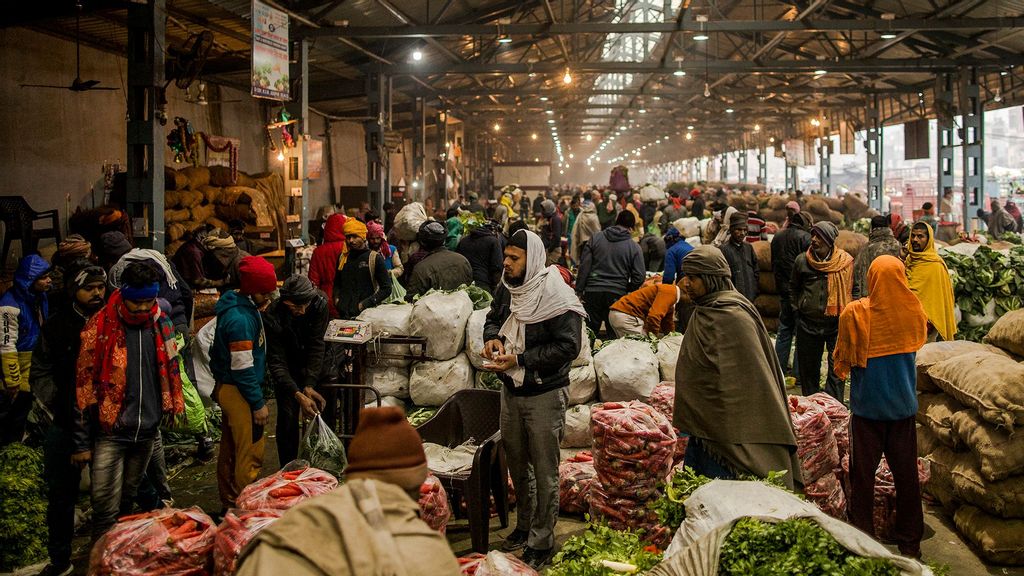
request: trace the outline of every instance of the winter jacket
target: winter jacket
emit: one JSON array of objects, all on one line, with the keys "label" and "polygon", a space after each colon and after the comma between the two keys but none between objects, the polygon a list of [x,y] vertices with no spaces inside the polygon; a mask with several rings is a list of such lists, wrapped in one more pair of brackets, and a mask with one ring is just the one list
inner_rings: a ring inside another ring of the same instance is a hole
[{"label": "winter jacket", "polygon": [[648,334],[662,335],[675,331],[675,306],[679,302],[681,293],[679,288],[672,284],[651,284],[622,297],[611,306],[612,309],[640,319],[644,321],[644,328]]},{"label": "winter jacket", "polygon": [[216,305],[217,326],[210,352],[210,369],[217,383],[235,385],[254,412],[265,405],[262,388],[266,373],[266,336],[260,313],[250,297],[235,291],[228,291],[221,296]]},{"label": "winter jacket", "polygon": [[250,255],[237,247],[215,248],[204,254],[204,268],[207,274],[207,279],[219,282],[217,288],[222,294],[240,287],[239,265],[242,259]]},{"label": "winter jacket", "polygon": [[[362,310],[379,305],[390,296],[392,287],[392,277],[384,263],[385,258],[378,252],[366,249],[350,251],[343,269],[337,271],[333,285],[332,297],[339,317],[345,319],[355,318]],[[370,258],[373,254],[374,268],[370,270]]]},{"label": "winter jacket", "polygon": [[543,227],[540,236],[544,244],[545,249],[549,252],[561,248],[561,238],[563,234],[562,225],[562,218],[557,212],[547,219],[547,223]]},{"label": "winter jacket", "polygon": [[825,311],[828,301],[828,274],[817,270],[810,266],[805,252],[797,257],[793,268],[791,282],[791,304],[798,317],[798,327],[811,335],[822,336],[837,333],[839,318],[826,316]]},{"label": "winter jacket", "polygon": [[50,264],[40,256],[33,254],[22,259],[15,274],[13,285],[0,299],[0,358],[2,362],[3,388],[17,388],[26,392],[30,390],[29,380],[33,349],[36,347],[43,321],[49,314],[48,300],[45,293],[37,293],[32,290],[32,285],[49,270]]},{"label": "winter jacket", "polygon": [[670,284],[677,282],[681,279],[681,266],[683,258],[694,249],[689,243],[683,240],[679,240],[666,251],[664,262],[663,283]]},{"label": "winter jacket", "polygon": [[501,276],[503,268],[503,255],[500,241],[495,234],[483,228],[476,228],[468,235],[463,238],[458,245],[457,252],[466,258],[472,269],[472,277],[477,286],[481,287],[492,293]]},{"label": "winter jacket", "polygon": [[320,375],[324,357],[325,344],[323,339],[329,320],[326,297],[318,295],[308,305],[303,316],[294,316],[280,300],[273,303],[263,315],[267,338],[267,368],[274,382],[288,389],[292,394],[307,387],[316,387]]},{"label": "winter jacket", "polygon": [[732,280],[737,290],[752,302],[756,299],[758,292],[759,266],[752,246],[747,242],[742,242],[738,245],[730,240],[722,245],[720,249],[728,262],[732,273]]},{"label": "winter jacket", "polygon": [[616,207],[613,207],[610,211],[607,206],[608,204],[607,200],[602,200],[601,202],[596,204],[596,212],[600,223],[601,229],[606,229],[614,225],[615,220],[617,216],[618,211]]},{"label": "winter jacket", "polygon": [[[514,386],[512,379],[501,372],[498,377],[513,396],[534,396],[569,385],[570,364],[580,353],[583,317],[570,311],[561,315],[542,322],[527,325],[525,333],[525,351],[517,357],[518,364],[525,369],[523,385],[518,387]],[[484,328],[484,341],[500,340],[499,331],[510,314],[511,295],[503,285],[499,285],[486,318]]]},{"label": "winter jacket", "polygon": [[668,227],[672,225],[677,220],[687,216],[687,211],[684,204],[677,208],[671,202],[663,210],[660,224],[663,231],[667,231]]},{"label": "winter jacket", "polygon": [[646,272],[659,272],[663,269],[666,250],[664,239],[660,236],[652,234],[645,234],[640,241],[641,252],[644,259]]},{"label": "winter jacket", "polygon": [[632,241],[631,231],[619,226],[614,226],[594,235],[583,249],[577,278],[576,291],[580,296],[587,292],[607,292],[623,295],[639,288],[645,280],[644,259],[639,245]]},{"label": "winter jacket", "polygon": [[175,253],[171,260],[182,277],[191,287],[202,288],[202,282],[205,278],[205,272],[203,263],[205,251],[200,242],[193,238],[183,244]]},{"label": "winter jacket", "polygon": [[788,298],[790,293],[790,285],[792,278],[793,268],[797,257],[807,251],[811,243],[811,236],[809,231],[793,226],[784,229],[775,235],[771,243],[771,252],[772,266],[778,294],[784,298]]},{"label": "winter jacket", "polygon": [[863,248],[854,260],[852,298],[857,299],[869,296],[867,280],[867,274],[871,264],[878,256],[889,255],[900,258],[901,247],[894,237],[890,228],[886,228],[875,229],[870,231],[868,244]]},{"label": "winter jacket", "polygon": [[126,379],[123,397],[117,419],[109,432],[104,432],[99,423],[98,406],[94,405],[87,409],[83,417],[75,418],[72,431],[75,452],[90,451],[97,435],[123,443],[131,443],[153,439],[157,434],[164,415],[161,387],[158,375],[158,365],[154,327],[139,326],[124,324],[127,357],[125,375]]},{"label": "winter jacket", "polygon": [[76,420],[81,419],[81,412],[77,409],[76,386],[76,362],[70,360],[78,357],[81,344],[81,333],[88,319],[74,306],[69,304],[51,316],[43,327],[37,346],[32,357],[31,380],[31,390],[37,401],[52,415],[54,424],[67,431],[74,430]]},{"label": "winter jacket", "polygon": [[421,295],[432,289],[441,290],[453,290],[463,284],[467,284],[473,281],[473,271],[470,263],[465,256],[441,247],[431,252],[415,266],[406,287],[409,299],[415,295]]},{"label": "winter jacket", "polygon": [[324,243],[316,247],[311,257],[310,262],[308,276],[311,282],[321,290],[328,298],[328,307],[331,318],[337,318],[338,316],[333,300],[333,285],[340,256],[345,251],[346,247],[343,229],[345,218],[342,214],[335,214],[328,218],[324,228]]},{"label": "winter jacket", "polygon": [[702,194],[696,197],[691,201],[690,210],[691,216],[696,217],[699,221],[705,218],[705,201]]}]

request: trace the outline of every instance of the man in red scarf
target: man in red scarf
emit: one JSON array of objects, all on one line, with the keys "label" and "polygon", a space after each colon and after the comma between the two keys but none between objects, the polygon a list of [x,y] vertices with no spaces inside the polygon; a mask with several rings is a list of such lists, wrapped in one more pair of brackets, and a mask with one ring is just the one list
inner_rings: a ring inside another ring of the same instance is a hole
[{"label": "man in red scarf", "polygon": [[103,535],[115,522],[122,499],[132,500],[153,453],[162,417],[183,412],[185,408],[179,372],[173,322],[157,303],[160,276],[144,262],[132,262],[121,275],[122,287],[114,292],[105,307],[89,319],[82,332],[76,379],[77,406],[84,414],[76,424],[74,463],[81,465],[91,462],[91,471],[94,541]]}]

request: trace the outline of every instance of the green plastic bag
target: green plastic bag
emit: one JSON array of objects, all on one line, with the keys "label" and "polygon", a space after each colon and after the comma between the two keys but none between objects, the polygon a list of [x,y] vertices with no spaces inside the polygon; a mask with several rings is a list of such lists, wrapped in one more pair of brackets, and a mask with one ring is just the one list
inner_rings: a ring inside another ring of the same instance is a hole
[{"label": "green plastic bag", "polygon": [[397,278],[392,277],[392,282],[391,295],[382,303],[387,304],[402,304],[406,303],[407,290],[401,285]]},{"label": "green plastic bag", "polygon": [[347,457],[342,443],[318,413],[309,425],[303,438],[299,449],[298,458],[308,461],[311,467],[326,471],[340,479],[344,470],[347,466]]},{"label": "green plastic bag", "polygon": [[162,429],[167,432],[179,434],[196,435],[205,434],[207,430],[206,413],[200,394],[186,372],[184,360],[184,355],[179,353],[178,358],[180,376],[185,406],[184,412],[165,419]]}]

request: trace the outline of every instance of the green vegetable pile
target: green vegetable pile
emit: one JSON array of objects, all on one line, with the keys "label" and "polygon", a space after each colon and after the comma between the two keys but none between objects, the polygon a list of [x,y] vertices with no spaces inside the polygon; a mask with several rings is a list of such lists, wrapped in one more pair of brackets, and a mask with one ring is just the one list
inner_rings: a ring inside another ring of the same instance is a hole
[{"label": "green vegetable pile", "polygon": [[407,413],[407,419],[414,428],[426,422],[436,414],[438,408],[419,407]]},{"label": "green vegetable pile", "polygon": [[901,570],[887,560],[860,557],[849,552],[830,534],[816,523],[807,519],[792,519],[773,524],[750,518],[744,518],[736,523],[722,547],[719,562],[719,576],[778,576],[798,574],[818,574],[860,576],[898,576]]},{"label": "green vegetable pile", "polygon": [[479,310],[489,308],[493,299],[492,295],[484,289],[478,286],[474,283],[469,284],[464,284],[455,289],[465,291],[473,303],[474,310]]},{"label": "green vegetable pile", "polygon": [[631,565],[636,567],[636,573],[641,574],[657,565],[662,560],[662,553],[655,547],[644,544],[639,533],[615,530],[603,524],[589,524],[585,532],[569,539],[555,556],[545,576],[613,576],[621,573],[603,565],[601,561],[606,561]]},{"label": "green vegetable pile", "polygon": [[[675,471],[663,488],[661,497],[649,505],[658,515],[659,523],[669,528],[674,532],[679,528],[685,518],[685,501],[695,490],[712,481],[709,477],[695,473],[691,467],[684,467]],[[748,476],[740,477],[741,480],[762,481],[773,486],[785,489],[782,479],[786,473],[782,471],[771,471],[767,478],[762,479]]]},{"label": "green vegetable pile", "polygon": [[0,450],[0,520],[0,572],[12,572],[17,569],[47,559],[46,488],[43,478],[43,460],[41,452],[20,443],[12,443]]},{"label": "green vegetable pile", "polygon": [[490,390],[501,390],[502,384],[496,373],[492,372],[482,371],[481,383],[484,388]]},{"label": "green vegetable pile", "polygon": [[[984,317],[989,301],[994,301],[996,318],[1024,306],[1024,246],[1014,246],[1006,256],[986,246],[980,246],[972,257],[945,251],[941,255],[951,272],[955,300],[962,313]],[[991,325],[972,327],[963,319],[959,325],[957,338],[978,341],[986,334]]]}]

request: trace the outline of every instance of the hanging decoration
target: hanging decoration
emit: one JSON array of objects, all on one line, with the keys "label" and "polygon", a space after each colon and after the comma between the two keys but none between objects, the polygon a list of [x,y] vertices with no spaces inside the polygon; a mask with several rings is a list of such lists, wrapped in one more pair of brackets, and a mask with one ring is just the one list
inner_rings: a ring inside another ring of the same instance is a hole
[{"label": "hanging decoration", "polygon": [[229,165],[231,176],[231,183],[237,182],[238,166],[238,158],[239,154],[238,147],[235,142],[229,139],[225,139],[224,144],[220,146],[215,145],[211,140],[210,136],[203,132],[198,133],[208,150],[217,153],[229,152]]},{"label": "hanging decoration", "polygon": [[179,116],[174,119],[174,129],[167,135],[167,145],[174,153],[174,162],[179,163],[188,162],[194,166],[198,166],[197,139],[190,122],[186,119]]},{"label": "hanging decoration", "polygon": [[270,127],[268,126],[266,129],[266,138],[269,148],[270,152],[274,152],[277,151],[277,146],[275,141]]},{"label": "hanging decoration", "polygon": [[295,147],[295,139],[292,131],[295,124],[291,115],[286,108],[282,107],[277,116],[275,123],[280,125],[282,145],[286,148],[291,148]]}]

